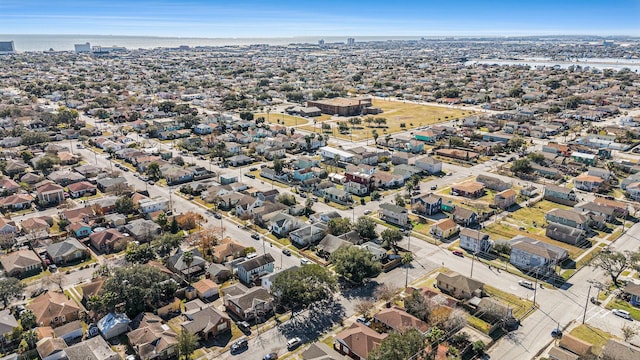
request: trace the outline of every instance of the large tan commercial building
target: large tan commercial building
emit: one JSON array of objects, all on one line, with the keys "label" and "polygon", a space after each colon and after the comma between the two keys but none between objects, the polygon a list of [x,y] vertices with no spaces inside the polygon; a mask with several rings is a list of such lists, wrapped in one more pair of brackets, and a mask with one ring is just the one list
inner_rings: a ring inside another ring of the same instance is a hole
[{"label": "large tan commercial building", "polygon": [[312,101],[307,101],[307,107],[316,107],[320,109],[322,113],[333,115],[348,116],[353,116],[370,113],[373,114],[380,113],[382,110],[372,108],[372,100],[369,98],[354,99],[340,98],[331,98],[333,99],[328,99]]}]

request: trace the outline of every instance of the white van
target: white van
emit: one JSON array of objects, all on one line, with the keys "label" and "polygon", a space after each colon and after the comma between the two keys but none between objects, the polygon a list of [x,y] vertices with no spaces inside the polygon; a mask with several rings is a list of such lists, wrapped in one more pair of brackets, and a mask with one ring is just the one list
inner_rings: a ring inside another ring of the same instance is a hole
[{"label": "white van", "polygon": [[534,284],[532,282],[524,280],[520,280],[519,283],[519,285],[529,289],[534,289]]},{"label": "white van", "polygon": [[247,260],[248,259],[252,259],[255,258],[258,254],[255,252],[251,253],[250,253],[246,255]]}]

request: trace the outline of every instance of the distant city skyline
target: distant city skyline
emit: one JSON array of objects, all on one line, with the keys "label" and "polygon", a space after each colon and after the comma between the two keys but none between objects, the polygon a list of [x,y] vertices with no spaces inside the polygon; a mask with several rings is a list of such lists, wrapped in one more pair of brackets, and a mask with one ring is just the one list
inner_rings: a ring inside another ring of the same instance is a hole
[{"label": "distant city skyline", "polygon": [[204,0],[179,1],[121,0],[88,2],[73,0],[1,0],[0,5],[0,34],[80,34],[220,38],[247,37],[346,36],[491,36],[556,35],[623,35],[640,36],[640,0],[606,1],[570,0],[562,1],[540,0],[535,2],[505,1],[471,1],[465,0],[445,2],[425,1],[342,1],[332,0],[312,2],[302,1],[239,1],[217,4]]}]

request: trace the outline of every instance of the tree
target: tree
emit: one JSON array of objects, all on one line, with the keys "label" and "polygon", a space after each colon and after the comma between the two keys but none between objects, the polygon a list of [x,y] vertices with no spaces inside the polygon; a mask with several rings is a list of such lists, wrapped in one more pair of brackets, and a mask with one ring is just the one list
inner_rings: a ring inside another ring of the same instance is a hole
[{"label": "tree", "polygon": [[180,230],[179,225],[175,216],[173,216],[172,219],[170,226],[170,232],[173,234],[177,234],[179,231]]},{"label": "tree", "polygon": [[297,308],[305,308],[318,301],[330,299],[337,290],[337,282],[335,276],[326,268],[313,263],[299,268],[280,272],[274,277],[271,288],[273,293],[279,294],[280,305],[293,310]]},{"label": "tree", "polygon": [[159,165],[155,162],[153,162],[148,165],[145,173],[151,180],[156,181],[160,179],[162,175]]},{"label": "tree", "polygon": [[391,302],[396,295],[396,294],[399,290],[397,288],[388,286],[387,284],[384,284],[380,286],[375,290],[374,295],[378,300],[387,303]]},{"label": "tree", "polygon": [[402,255],[401,262],[402,264],[405,268],[406,274],[405,285],[405,289],[408,285],[408,272],[409,266],[413,260],[414,260],[413,255],[411,252],[407,252]]},{"label": "tree", "polygon": [[451,311],[447,320],[443,323],[444,329],[450,332],[454,332],[464,327],[467,323],[467,318],[468,314],[463,310],[459,308],[456,308]]},{"label": "tree", "polygon": [[293,196],[295,195],[289,194],[284,193],[282,194],[281,194],[275,199],[279,202],[287,206],[292,206],[296,204],[296,198]]},{"label": "tree", "polygon": [[27,309],[20,314],[19,318],[21,327],[26,330],[31,329],[36,326],[36,319],[35,315],[31,310]]},{"label": "tree", "polygon": [[395,229],[386,229],[382,231],[381,236],[382,240],[385,242],[388,247],[393,247],[395,250],[395,248],[397,244],[403,237],[402,233],[399,230]]},{"label": "tree", "polygon": [[522,173],[529,173],[533,170],[532,169],[531,165],[528,159],[524,158],[524,159],[516,159],[511,167],[511,171],[515,174]]},{"label": "tree", "polygon": [[36,169],[45,173],[51,170],[59,161],[55,158],[51,156],[44,156],[35,161],[35,167]]},{"label": "tree", "polygon": [[244,111],[246,112],[240,112],[240,117],[242,120],[246,120],[250,121],[254,119],[254,114],[248,111]]},{"label": "tree", "polygon": [[375,311],[375,303],[369,299],[365,299],[365,300],[360,301],[356,304],[354,308],[356,312],[366,318],[370,318],[373,311]]},{"label": "tree", "polygon": [[404,207],[405,205],[405,201],[401,194],[397,193],[395,197],[395,202],[397,206]]},{"label": "tree", "polygon": [[369,353],[367,360],[405,360],[425,349],[425,341],[423,334],[417,329],[413,328],[402,332],[392,332],[381,342],[379,346]]},{"label": "tree", "polygon": [[357,219],[355,224],[353,228],[359,235],[361,237],[365,239],[374,239],[378,236],[375,230],[376,224],[372,219],[363,216]]},{"label": "tree", "polygon": [[429,322],[430,315],[435,307],[435,304],[431,300],[426,298],[420,291],[413,291],[405,300],[405,307],[407,312],[415,317],[424,321]]},{"label": "tree", "polygon": [[156,255],[153,250],[149,244],[142,244],[138,245],[134,243],[130,243],[126,251],[125,256],[125,260],[130,263],[135,264],[145,264],[150,261],[155,259]]},{"label": "tree", "polygon": [[378,191],[375,191],[371,192],[371,199],[374,200],[378,200],[381,196],[379,192]]},{"label": "tree", "polygon": [[635,326],[629,325],[625,323],[621,328],[621,329],[623,335],[624,341],[628,342],[629,340],[639,333],[639,329]]},{"label": "tree", "polygon": [[328,225],[328,230],[331,235],[338,236],[346,233],[350,231],[352,227],[351,221],[347,218],[334,218],[329,220]]},{"label": "tree", "polygon": [[190,360],[191,356],[198,346],[198,340],[196,336],[192,333],[187,330],[183,329],[180,333],[178,339],[178,347],[179,359]]},{"label": "tree", "polygon": [[53,284],[57,285],[57,286],[61,292],[65,289],[63,288],[65,280],[65,276],[59,272],[53,274],[48,277],[47,281]]},{"label": "tree", "polygon": [[628,251],[621,252],[619,251],[614,251],[612,252],[600,252],[594,259],[592,265],[605,271],[611,278],[615,286],[619,288],[618,279],[622,272],[631,267],[636,267],[639,262],[639,253]]},{"label": "tree", "polygon": [[277,175],[282,174],[283,165],[283,161],[280,159],[275,159],[273,162],[274,170]]},{"label": "tree", "polygon": [[0,279],[0,299],[3,303],[5,309],[8,305],[9,301],[22,295],[25,285],[15,278],[9,277],[10,278]]},{"label": "tree", "polygon": [[177,234],[166,233],[161,236],[156,238],[152,243],[153,248],[155,249],[160,257],[168,256],[173,250],[177,249],[182,241],[182,236]]},{"label": "tree", "polygon": [[496,241],[492,248],[492,250],[496,252],[498,254],[502,254],[509,255],[511,250],[511,246],[508,242],[504,241]]},{"label": "tree", "polygon": [[377,139],[379,138],[379,134],[378,134],[377,130],[373,129],[372,131],[372,135],[374,139],[374,141],[377,145]]},{"label": "tree", "polygon": [[381,264],[378,262],[373,260],[373,255],[365,249],[354,246],[342,246],[332,253],[330,259],[331,263],[334,264],[336,273],[348,280],[358,284],[363,282],[364,279],[375,276],[381,271]]},{"label": "tree", "polygon": [[136,211],[135,206],[131,197],[127,196],[122,196],[115,201],[115,210],[119,213],[126,215],[132,214]]},{"label": "tree", "polygon": [[481,355],[483,354],[486,348],[486,344],[481,340],[478,340],[474,342],[472,346],[473,350],[476,354]]},{"label": "tree", "polygon": [[531,153],[527,156],[529,160],[535,163],[540,164],[544,163],[545,159],[544,155],[540,153]]},{"label": "tree", "polygon": [[183,253],[183,261],[187,267],[188,278],[187,281],[190,286],[190,274],[191,266],[194,260],[194,255],[192,251],[187,251]]}]

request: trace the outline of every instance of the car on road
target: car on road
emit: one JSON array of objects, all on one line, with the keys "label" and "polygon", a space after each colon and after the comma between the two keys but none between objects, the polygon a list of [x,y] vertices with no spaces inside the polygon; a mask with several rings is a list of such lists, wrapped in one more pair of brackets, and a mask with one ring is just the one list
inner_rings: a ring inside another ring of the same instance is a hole
[{"label": "car on road", "polygon": [[246,177],[253,179],[255,179],[255,175],[251,174],[245,174]]},{"label": "car on road", "polygon": [[557,328],[551,331],[551,336],[555,338],[559,338],[562,337],[563,334],[561,329]]},{"label": "car on road", "polygon": [[254,233],[255,234],[251,234],[251,238],[256,239],[254,240],[259,240],[260,238],[260,236],[258,234]]},{"label": "car on road", "polygon": [[248,342],[246,338],[242,338],[238,340],[231,345],[231,353],[236,353],[240,352],[240,351],[248,348]]},{"label": "car on road", "polygon": [[458,250],[454,250],[452,253],[457,256],[462,257],[464,257],[464,255],[462,251]]},{"label": "car on road", "polygon": [[268,166],[266,164],[262,164],[261,163],[260,168],[264,168]]},{"label": "car on road", "polygon": [[294,338],[288,340],[286,346],[287,344],[287,349],[290,351],[295,349],[301,345],[302,344],[302,340],[298,337],[294,337]]},{"label": "car on road", "polygon": [[218,213],[214,213],[214,218],[218,219],[222,219],[222,216]]},{"label": "car on road", "polygon": [[254,171],[259,170],[255,167],[251,167],[250,169],[249,167],[249,171]]},{"label": "car on road", "polygon": [[434,185],[429,188],[432,190],[436,190],[437,189],[437,185]]},{"label": "car on road", "polygon": [[153,181],[149,181],[148,184],[151,185],[155,185],[155,182]]},{"label": "car on road", "polygon": [[268,354],[263,357],[263,360],[274,360],[278,359],[278,354],[274,352]]},{"label": "car on road", "polygon": [[630,313],[628,311],[619,309],[613,309],[612,312],[613,314],[625,319],[630,320],[632,320]]},{"label": "car on road", "polygon": [[282,250],[282,253],[287,256],[291,256],[291,252],[290,250],[285,248],[285,249]]},{"label": "car on road", "polygon": [[48,266],[50,272],[52,272],[52,273],[57,271],[57,266],[54,264],[52,264]]},{"label": "car on road", "polygon": [[520,280],[519,283],[519,285],[529,289],[534,289],[534,284],[532,282],[524,280]]},{"label": "car on road", "polygon": [[312,261],[306,258],[301,258],[300,261],[301,264],[304,265],[312,264]]},{"label": "car on road", "polygon": [[372,210],[368,209],[364,211],[364,215],[368,215],[372,213]]}]

